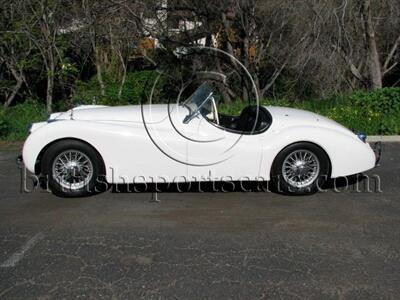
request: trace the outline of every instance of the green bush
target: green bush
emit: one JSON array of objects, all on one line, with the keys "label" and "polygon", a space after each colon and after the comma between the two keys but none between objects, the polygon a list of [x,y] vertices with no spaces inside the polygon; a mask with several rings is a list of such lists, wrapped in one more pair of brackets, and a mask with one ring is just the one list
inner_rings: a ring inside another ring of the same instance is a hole
[{"label": "green bush", "polygon": [[28,132],[28,128],[31,123],[38,122],[46,120],[46,115],[47,117],[45,106],[40,104],[33,100],[28,100],[22,104],[17,105],[6,109],[1,109],[0,114],[0,140],[8,140],[12,141],[19,140],[26,138]]},{"label": "green bush", "polygon": [[8,135],[9,126],[4,116],[3,109],[0,113],[0,137],[3,138]]},{"label": "green bush", "polygon": [[[293,102],[286,99],[265,99],[261,100],[261,105],[269,105],[291,107],[312,111],[325,116],[338,122],[349,128],[364,131],[369,135],[382,134],[400,134],[400,88],[388,88],[371,92],[359,91],[349,95],[333,95],[324,99],[320,99],[298,102]],[[118,98],[118,87],[116,83],[108,85],[107,90],[108,97],[99,97],[99,90],[97,84],[97,80],[93,79],[87,83],[83,83],[75,96],[76,103],[91,104],[93,97],[98,97],[97,103],[110,105],[125,104],[137,104],[142,101],[146,101],[145,97],[150,93],[153,77],[158,75],[152,71],[129,73],[127,82],[120,101]],[[37,101],[28,99],[25,103],[11,107],[6,110],[0,108],[0,140],[21,140],[26,137],[29,124],[46,120],[46,113],[45,106]],[[233,115],[239,115],[242,109],[249,104],[236,100],[228,105],[220,103],[219,108],[220,112]],[[161,92],[154,97],[163,99]],[[162,80],[160,84],[164,84]]]},{"label": "green bush", "polygon": [[[76,91],[73,97],[73,104],[90,104],[113,105],[140,104],[143,101],[147,101],[147,97],[149,96],[151,89],[158,75],[156,71],[147,70],[143,71],[133,72],[127,74],[126,81],[122,90],[121,96],[119,97],[120,82],[109,76],[104,76],[103,80],[105,85],[105,96],[102,96],[99,84],[96,75],[91,78],[88,82],[78,82]],[[160,97],[160,89],[158,84],[156,91],[158,92],[155,97]],[[162,84],[162,79],[159,83]]]},{"label": "green bush", "polygon": [[384,114],[395,114],[400,112],[400,88],[385,88],[378,90],[370,92],[371,91],[359,91],[350,96],[350,100],[358,107],[365,107],[379,113]]},{"label": "green bush", "polygon": [[373,133],[378,134],[400,134],[400,88],[385,88],[375,91],[360,91],[356,92],[349,97],[350,99],[351,105],[359,109],[362,115],[361,118],[369,121],[369,123],[373,122]]}]

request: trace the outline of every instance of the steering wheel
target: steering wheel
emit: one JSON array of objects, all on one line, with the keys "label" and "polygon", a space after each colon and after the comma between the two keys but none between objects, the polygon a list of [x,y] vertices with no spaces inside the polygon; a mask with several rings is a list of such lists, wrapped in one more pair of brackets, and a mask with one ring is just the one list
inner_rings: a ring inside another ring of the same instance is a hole
[{"label": "steering wheel", "polygon": [[214,97],[211,97],[211,99],[213,107],[213,117],[216,123],[216,124],[220,125],[218,113],[215,99]]}]

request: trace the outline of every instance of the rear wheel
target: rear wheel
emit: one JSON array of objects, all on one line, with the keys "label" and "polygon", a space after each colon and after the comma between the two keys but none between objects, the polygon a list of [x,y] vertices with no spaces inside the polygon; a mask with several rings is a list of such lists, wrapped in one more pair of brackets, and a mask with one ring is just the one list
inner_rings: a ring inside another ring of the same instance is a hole
[{"label": "rear wheel", "polygon": [[59,196],[68,197],[77,197],[90,195],[103,190],[106,186],[104,175],[105,173],[103,161],[99,154],[88,144],[75,140],[63,140],[50,146],[45,152],[42,159],[42,174],[47,180],[48,186],[53,193]]},{"label": "rear wheel", "polygon": [[330,165],[329,160],[325,152],[319,147],[310,143],[297,143],[289,146],[279,153],[273,164],[271,175],[273,184],[279,191],[287,194],[302,195],[312,194],[318,192],[328,178]]}]

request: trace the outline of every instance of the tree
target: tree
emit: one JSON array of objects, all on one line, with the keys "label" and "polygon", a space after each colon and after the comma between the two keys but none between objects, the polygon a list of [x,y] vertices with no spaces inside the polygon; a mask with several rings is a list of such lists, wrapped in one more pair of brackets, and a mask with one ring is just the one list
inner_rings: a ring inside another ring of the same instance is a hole
[{"label": "tree", "polygon": [[[152,40],[156,49],[142,56],[153,63],[156,57],[165,58],[166,51],[175,56],[176,51],[202,45],[227,52],[231,57],[226,60],[201,54],[193,63],[181,59],[189,68],[196,67],[223,73],[230,77],[233,88],[224,83],[221,87],[221,93],[226,102],[239,97],[243,99],[252,98],[256,90],[260,97],[283,96],[291,98],[320,97],[332,93],[362,88],[377,89],[390,84],[398,85],[400,68],[400,7],[397,0],[333,0],[329,1],[307,0],[212,0],[208,1],[194,0],[40,0],[11,1],[1,0],[0,39],[0,89],[3,106],[8,107],[29,93],[37,97],[43,97],[42,86],[46,84],[46,105],[49,112],[54,108],[55,98],[68,99],[78,78],[83,81],[92,76],[96,76],[101,97],[106,95],[108,81],[119,84],[116,94],[122,99],[127,73],[137,63],[132,63],[142,52],[143,40]],[[177,57],[158,62],[167,70],[178,71]],[[254,78],[255,90],[241,64]]]},{"label": "tree", "polygon": [[[148,32],[152,32],[152,36],[157,37],[164,46],[172,51],[180,47],[196,46],[201,39],[208,46],[214,47],[224,50],[232,57],[231,64],[239,75],[238,85],[243,87],[240,97],[246,100],[253,91],[252,85],[247,79],[247,72],[236,62],[237,58],[252,76],[259,96],[264,97],[274,85],[277,80],[285,70],[307,59],[302,53],[309,43],[312,24],[299,26],[301,11],[291,6],[291,1],[282,1],[240,0],[208,1],[205,5],[204,1],[182,1],[168,1],[168,5],[158,5],[153,3],[153,16],[157,17],[156,21],[152,23]],[[173,29],[168,27],[168,20],[176,16],[182,18],[179,27],[177,21]],[[224,67],[217,61],[216,65],[220,72],[224,72]],[[225,90],[227,93],[232,95],[232,91]],[[212,37],[217,40],[214,44]],[[298,28],[303,29],[302,33]]]},{"label": "tree", "polygon": [[105,96],[105,87],[104,76],[110,76],[120,81],[118,93],[120,99],[126,79],[127,71],[127,62],[130,56],[138,46],[140,39],[140,35],[136,22],[132,22],[130,13],[136,8],[136,1],[115,0],[113,1],[103,1],[81,0],[81,6],[83,14],[78,13],[76,17],[81,20],[82,30],[89,39],[93,54],[92,58],[96,69],[96,74],[100,89],[101,95]]},{"label": "tree", "polygon": [[29,89],[26,78],[25,72],[35,58],[35,54],[32,45],[21,32],[19,27],[22,17],[14,2],[6,2],[2,4],[3,7],[1,20],[0,45],[0,65],[4,65],[9,77],[13,82],[11,87],[7,85],[5,88],[5,100],[3,105],[5,109],[12,104],[19,93],[24,84]]},{"label": "tree", "polygon": [[[252,0],[248,1],[240,0],[233,0],[229,6],[229,10],[221,10],[221,22],[226,41],[226,49],[232,55],[236,55],[253,76],[257,91],[260,97],[265,97],[266,93],[273,87],[276,81],[286,69],[298,63],[304,57],[297,54],[302,52],[309,42],[310,28],[306,26],[302,26],[303,32],[298,31],[299,10],[290,6],[290,1],[262,1]],[[246,100],[249,86],[244,85],[244,97]]]},{"label": "tree", "polygon": [[63,22],[63,18],[65,14],[64,8],[60,1],[56,0],[29,0],[20,5],[19,9],[24,12],[23,25],[23,31],[41,55],[42,61],[46,71],[47,84],[46,95],[46,103],[47,111],[51,114],[53,107],[53,97],[56,72],[59,67],[58,65],[63,59],[62,49],[63,37],[59,35]]},{"label": "tree", "polygon": [[[389,0],[380,1],[362,0],[352,2],[343,0],[338,8],[332,8],[332,11],[336,18],[337,28],[337,33],[334,37],[334,44],[333,49],[339,52],[345,62],[353,77],[367,88],[376,89],[382,88],[384,77],[392,72],[398,64],[400,40],[400,24],[398,20],[400,17],[400,11],[394,9],[396,4],[395,1]],[[392,28],[386,25],[393,24]]]}]

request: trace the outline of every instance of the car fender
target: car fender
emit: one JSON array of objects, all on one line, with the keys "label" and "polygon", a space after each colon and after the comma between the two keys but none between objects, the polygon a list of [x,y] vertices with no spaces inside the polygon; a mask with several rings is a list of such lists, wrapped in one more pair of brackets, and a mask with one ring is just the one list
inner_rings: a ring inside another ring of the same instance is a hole
[{"label": "car fender", "polygon": [[262,165],[260,169],[260,177],[266,177],[266,180],[270,180],[270,174],[272,165],[277,155],[289,145],[300,142],[307,142],[315,144],[325,151],[330,161],[331,167],[331,172],[330,177],[334,178],[356,174],[369,170],[374,168],[376,159],[374,153],[369,144],[362,141],[355,135],[353,136],[342,131],[339,131],[332,128],[327,128],[312,126],[294,126],[278,130],[274,130],[264,135],[262,140],[263,146],[262,157]]},{"label": "car fender", "polygon": [[103,159],[106,169],[109,170],[109,167],[113,165],[113,151],[110,151],[110,144],[106,141],[111,141],[117,137],[115,136],[134,136],[136,131],[131,126],[129,131],[122,126],[98,122],[67,120],[63,120],[61,121],[51,122],[39,128],[30,134],[25,142],[23,149],[23,160],[26,167],[30,172],[35,173],[35,165],[41,151],[50,144],[58,140],[67,139],[77,139],[86,142],[99,152]]},{"label": "car fender", "polygon": [[[51,122],[46,125],[42,126],[30,134],[25,143],[23,150],[23,158],[26,168],[31,172],[35,172],[35,165],[41,151],[48,145],[58,140],[67,139],[76,139],[84,141],[93,147],[102,157],[105,167],[107,181],[111,183],[120,183],[131,182],[136,179],[141,181],[150,182],[160,181],[164,182],[166,178],[174,178],[174,176],[187,176],[187,166],[181,163],[172,160],[158,149],[154,144],[146,131],[145,127],[142,123],[122,122],[105,122],[70,120],[61,120],[59,121]],[[165,123],[160,124],[156,129],[160,131],[158,134],[164,137],[167,142],[172,141],[179,145],[182,149],[186,149],[186,145],[179,141],[177,136],[172,134],[173,132]]]}]

